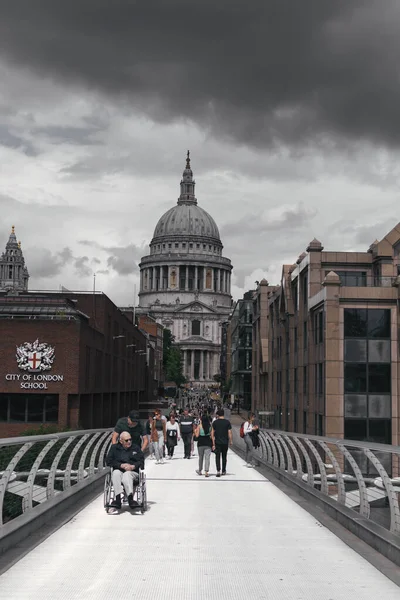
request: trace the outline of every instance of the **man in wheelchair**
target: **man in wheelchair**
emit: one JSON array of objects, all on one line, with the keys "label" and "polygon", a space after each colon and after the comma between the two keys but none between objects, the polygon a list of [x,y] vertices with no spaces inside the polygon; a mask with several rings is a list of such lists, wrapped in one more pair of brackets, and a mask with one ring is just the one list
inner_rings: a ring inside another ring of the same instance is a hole
[{"label": "man in wheelchair", "polygon": [[124,487],[130,508],[135,508],[139,506],[134,499],[134,495],[136,487],[139,481],[139,470],[144,468],[144,455],[139,446],[132,444],[131,434],[125,431],[120,434],[118,443],[112,445],[106,460],[106,464],[112,468],[112,483],[115,495],[113,502],[109,506],[110,508],[121,509],[121,494]]}]

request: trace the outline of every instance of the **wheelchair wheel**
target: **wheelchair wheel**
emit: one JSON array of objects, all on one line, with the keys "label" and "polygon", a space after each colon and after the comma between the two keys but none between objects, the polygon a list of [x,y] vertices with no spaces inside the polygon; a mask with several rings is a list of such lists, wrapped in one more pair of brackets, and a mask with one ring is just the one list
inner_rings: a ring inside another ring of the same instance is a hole
[{"label": "wheelchair wheel", "polygon": [[112,488],[111,473],[107,473],[104,483],[104,507],[106,511],[107,513],[110,502],[112,501]]}]

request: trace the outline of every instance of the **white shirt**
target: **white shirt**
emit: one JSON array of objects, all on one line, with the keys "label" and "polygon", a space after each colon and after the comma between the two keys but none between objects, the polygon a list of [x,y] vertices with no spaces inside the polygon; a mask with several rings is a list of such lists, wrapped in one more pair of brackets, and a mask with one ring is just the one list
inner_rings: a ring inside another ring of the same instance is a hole
[{"label": "white shirt", "polygon": [[176,421],[173,425],[169,420],[166,425],[167,433],[167,437],[168,435],[168,431],[173,430],[177,431],[177,436],[180,437],[180,428],[178,423]]},{"label": "white shirt", "polygon": [[246,422],[244,423],[244,427],[243,429],[244,435],[252,433],[253,429],[253,424],[249,423],[250,422]]}]

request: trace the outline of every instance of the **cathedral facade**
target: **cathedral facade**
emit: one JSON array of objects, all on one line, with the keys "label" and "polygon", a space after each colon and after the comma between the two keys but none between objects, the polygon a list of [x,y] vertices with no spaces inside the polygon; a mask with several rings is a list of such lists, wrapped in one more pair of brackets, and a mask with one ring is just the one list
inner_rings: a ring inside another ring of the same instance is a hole
[{"label": "cathedral facade", "polygon": [[214,382],[214,376],[220,372],[221,326],[231,313],[231,261],[222,254],[223,247],[217,225],[211,216],[198,205],[195,195],[195,184],[188,151],[186,165],[180,185],[180,195],[176,205],[167,211],[158,221],[150,245],[150,253],[140,260],[140,285],[138,313],[149,313],[166,328],[170,329],[183,354],[183,371],[187,381],[196,386],[207,385]]},{"label": "cathedral facade", "polygon": [[5,250],[0,257],[0,292],[26,292],[28,288],[29,273],[25,265],[25,262],[21,247],[21,243],[17,241],[14,225],[12,228]]}]

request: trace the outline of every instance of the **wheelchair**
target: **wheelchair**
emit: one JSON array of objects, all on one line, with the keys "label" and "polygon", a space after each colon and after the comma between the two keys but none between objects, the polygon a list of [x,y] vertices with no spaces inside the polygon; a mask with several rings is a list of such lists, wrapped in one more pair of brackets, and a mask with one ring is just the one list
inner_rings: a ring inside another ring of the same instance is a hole
[{"label": "wheelchair", "polygon": [[[134,498],[137,502],[139,506],[136,508],[141,510],[142,515],[147,509],[146,475],[145,470],[139,469],[139,481],[136,487]],[[108,515],[110,511],[116,511],[108,505],[114,500],[114,489],[112,483],[112,470],[110,469],[105,478],[104,485],[104,507]],[[128,506],[127,496],[124,489],[123,490],[121,496],[121,506]]]}]

